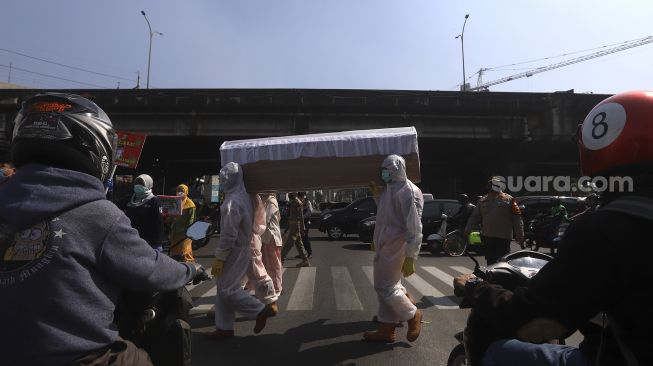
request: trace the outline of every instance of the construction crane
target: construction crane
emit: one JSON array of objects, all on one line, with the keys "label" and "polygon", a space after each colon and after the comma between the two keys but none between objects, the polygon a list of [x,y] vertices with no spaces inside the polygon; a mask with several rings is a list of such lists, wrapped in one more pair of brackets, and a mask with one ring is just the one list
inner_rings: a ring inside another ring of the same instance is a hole
[{"label": "construction crane", "polygon": [[482,83],[482,73],[490,69],[485,68],[479,70],[478,84],[476,87],[466,89],[469,91],[487,91],[489,87],[495,85],[503,83],[525,77],[529,77],[535,74],[559,68],[577,63],[599,57],[640,46],[653,42],[653,36],[649,36],[644,38],[625,42],[615,47],[582,56],[546,66],[543,66],[527,71],[485,83]]}]

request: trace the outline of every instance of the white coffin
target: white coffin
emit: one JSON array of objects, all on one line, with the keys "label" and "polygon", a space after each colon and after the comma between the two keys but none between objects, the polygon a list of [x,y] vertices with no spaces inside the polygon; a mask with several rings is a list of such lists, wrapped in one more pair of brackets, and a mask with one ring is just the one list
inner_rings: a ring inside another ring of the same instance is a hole
[{"label": "white coffin", "polygon": [[368,186],[370,181],[375,181],[380,184],[380,165],[384,158],[391,154],[401,155],[406,159],[408,176],[411,181],[417,182],[421,180],[417,135],[414,127],[350,131],[332,133],[265,138],[224,142],[220,148],[222,166],[231,161],[238,163],[243,167],[246,189],[251,192],[272,191],[293,191],[323,189],[364,187]]}]

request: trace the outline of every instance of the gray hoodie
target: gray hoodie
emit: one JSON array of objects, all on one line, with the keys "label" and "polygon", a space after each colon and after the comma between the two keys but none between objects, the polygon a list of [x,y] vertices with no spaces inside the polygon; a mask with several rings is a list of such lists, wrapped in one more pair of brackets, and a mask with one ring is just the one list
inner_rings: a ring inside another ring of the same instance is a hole
[{"label": "gray hoodie", "polygon": [[113,321],[115,305],[122,290],[126,288],[137,291],[162,291],[180,288],[195,276],[194,266],[177,262],[151,248],[131,226],[128,218],[112,203],[105,199],[104,188],[99,179],[83,173],[35,164],[21,166],[11,179],[0,187],[0,353],[3,365],[60,365],[67,364],[89,352],[107,346],[116,340],[118,333]]}]

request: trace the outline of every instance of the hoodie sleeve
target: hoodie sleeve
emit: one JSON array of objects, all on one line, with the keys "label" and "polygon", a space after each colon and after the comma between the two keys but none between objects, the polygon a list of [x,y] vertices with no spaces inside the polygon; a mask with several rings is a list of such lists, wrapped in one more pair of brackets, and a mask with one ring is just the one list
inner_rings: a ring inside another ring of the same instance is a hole
[{"label": "hoodie sleeve", "polygon": [[178,262],[150,247],[147,242],[140,238],[137,231],[131,227],[129,220],[126,216],[121,215],[109,230],[108,234],[102,244],[98,260],[98,266],[100,271],[126,288],[137,291],[166,291],[181,288],[195,276],[195,268],[188,264]]}]

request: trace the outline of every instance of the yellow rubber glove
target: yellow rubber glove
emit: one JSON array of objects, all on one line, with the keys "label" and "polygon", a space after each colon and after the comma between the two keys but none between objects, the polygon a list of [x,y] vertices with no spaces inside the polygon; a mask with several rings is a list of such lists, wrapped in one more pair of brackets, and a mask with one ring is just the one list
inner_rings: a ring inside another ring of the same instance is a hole
[{"label": "yellow rubber glove", "polygon": [[381,193],[383,191],[384,187],[377,184],[376,183],[375,181],[370,181],[368,188],[374,197],[378,197]]},{"label": "yellow rubber glove", "polygon": [[411,257],[406,257],[403,263],[402,268],[402,273],[404,277],[408,277],[413,274],[415,273],[415,266],[414,259]]},{"label": "yellow rubber glove", "polygon": [[215,258],[213,262],[211,272],[212,276],[217,277],[221,276],[224,266],[225,262],[219,259]]},{"label": "yellow rubber glove", "polygon": [[370,244],[370,247],[371,251],[375,251],[376,249],[375,250],[375,245],[372,241]]}]

